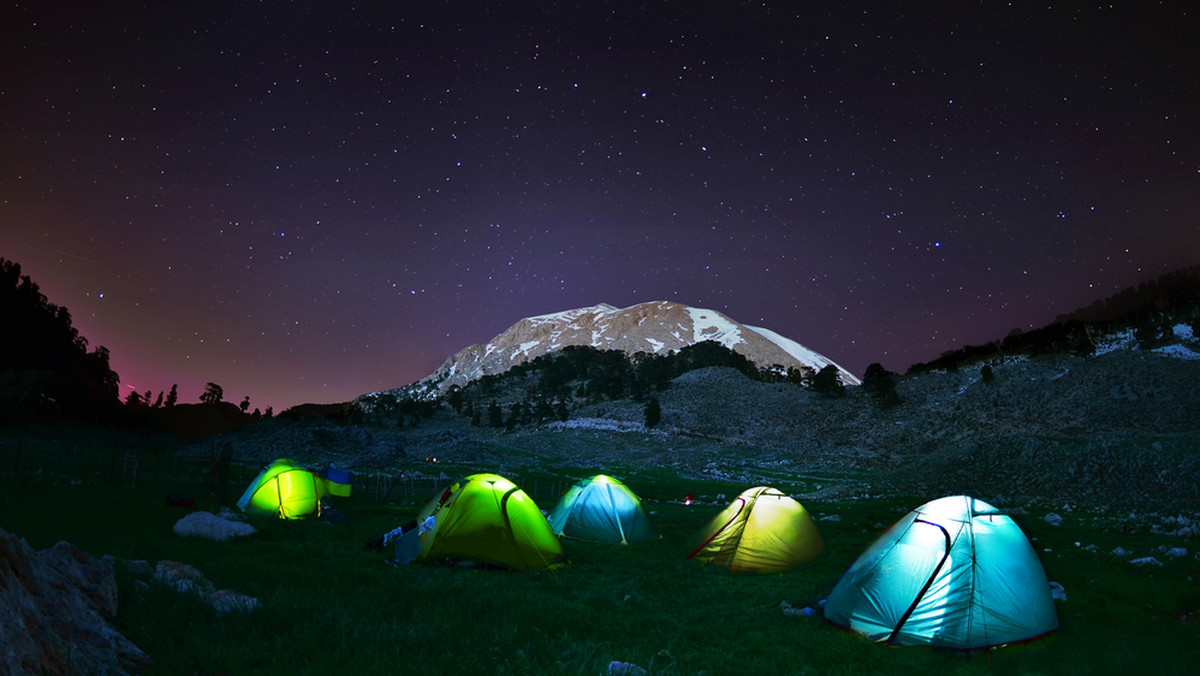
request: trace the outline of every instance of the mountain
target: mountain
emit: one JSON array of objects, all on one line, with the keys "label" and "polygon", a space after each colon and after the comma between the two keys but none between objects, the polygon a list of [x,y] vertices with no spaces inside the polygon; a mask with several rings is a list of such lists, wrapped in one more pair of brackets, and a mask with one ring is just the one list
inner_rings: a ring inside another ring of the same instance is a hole
[{"label": "mountain", "polygon": [[435,372],[413,385],[413,389],[442,392],[455,385],[462,386],[483,376],[500,374],[517,365],[568,346],[590,346],[598,349],[619,350],[631,355],[638,353],[665,354],[704,341],[714,341],[746,357],[761,368],[777,368],[784,372],[791,368],[819,370],[829,365],[836,366],[845,385],[858,385],[861,380],[826,357],[772,331],[739,323],[718,312],[666,301],[653,301],[621,309],[603,304],[522,319],[487,343],[470,346],[447,359]]}]

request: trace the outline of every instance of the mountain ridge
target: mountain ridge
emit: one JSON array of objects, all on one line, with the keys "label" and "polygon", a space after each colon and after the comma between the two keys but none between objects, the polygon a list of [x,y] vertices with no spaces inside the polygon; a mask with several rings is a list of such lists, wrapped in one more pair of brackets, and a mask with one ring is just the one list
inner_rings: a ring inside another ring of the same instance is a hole
[{"label": "mountain ridge", "polygon": [[834,365],[844,385],[857,385],[862,383],[858,377],[829,358],[771,330],[740,323],[717,311],[662,300],[646,302],[623,308],[604,303],[523,318],[486,343],[471,345],[450,356],[436,371],[408,387],[437,396],[456,386],[461,387],[484,376],[500,374],[522,363],[569,346],[584,346],[621,351],[630,356],[640,353],[662,355],[708,340],[716,342],[747,358],[761,368],[774,368],[785,374],[790,369],[819,371],[826,366]]}]

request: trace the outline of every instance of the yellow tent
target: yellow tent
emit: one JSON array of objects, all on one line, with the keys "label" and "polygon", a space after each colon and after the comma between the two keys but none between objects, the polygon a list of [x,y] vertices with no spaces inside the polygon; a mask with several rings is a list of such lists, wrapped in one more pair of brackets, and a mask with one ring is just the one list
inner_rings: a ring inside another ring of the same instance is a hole
[{"label": "yellow tent", "polygon": [[824,552],[824,544],[814,520],[800,503],[771,487],[754,487],[743,492],[688,541],[689,559],[727,568],[732,572],[747,572],[766,573],[782,571],[813,561]]}]

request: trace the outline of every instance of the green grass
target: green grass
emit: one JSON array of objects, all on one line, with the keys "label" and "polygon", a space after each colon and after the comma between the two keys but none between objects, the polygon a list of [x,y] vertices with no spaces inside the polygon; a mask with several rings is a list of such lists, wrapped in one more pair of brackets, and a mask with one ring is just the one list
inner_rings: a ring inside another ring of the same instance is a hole
[{"label": "green grass", "polygon": [[[1050,578],[1064,584],[1071,599],[1058,605],[1062,629],[1048,637],[967,657],[936,649],[881,647],[814,617],[784,616],[779,603],[815,607],[878,532],[925,499],[911,497],[807,505],[814,514],[837,514],[842,520],[819,522],[830,555],[806,569],[766,576],[734,576],[683,559],[685,540],[722,506],[650,502],[664,538],[644,545],[620,547],[565,541],[571,564],[547,572],[526,573],[432,565],[390,566],[385,554],[367,552],[362,545],[413,516],[422,499],[381,505],[363,497],[338,501],[346,523],[253,519],[257,535],[226,543],[176,537],[170,527],[188,511],[164,505],[166,493],[196,495],[199,509],[214,511],[224,504],[196,486],[139,483],[136,489],[108,486],[101,478],[71,479],[57,475],[0,475],[0,525],[40,549],[65,539],[94,554],[146,560],[174,559],[198,567],[214,584],[259,598],[263,608],[250,614],[219,617],[202,603],[155,586],[138,601],[132,580],[119,576],[122,599],[118,628],[153,657],[156,673],[379,673],[603,674],[611,660],[633,662],[656,674],[1006,674],[1191,673],[1200,658],[1200,623],[1179,621],[1180,614],[1200,608],[1197,559],[1161,559],[1164,567],[1138,568],[1121,559],[1074,546],[1095,543],[1104,553],[1119,545],[1144,557],[1160,546],[1190,546],[1192,542],[1141,531],[1132,533],[1073,514],[1062,527],[1049,526],[1035,513],[1017,519],[1035,542]],[[624,479],[635,490],[673,501],[688,493],[733,496],[746,486],[682,481],[661,472],[636,472]],[[564,477],[572,468],[556,468],[544,477]]]}]

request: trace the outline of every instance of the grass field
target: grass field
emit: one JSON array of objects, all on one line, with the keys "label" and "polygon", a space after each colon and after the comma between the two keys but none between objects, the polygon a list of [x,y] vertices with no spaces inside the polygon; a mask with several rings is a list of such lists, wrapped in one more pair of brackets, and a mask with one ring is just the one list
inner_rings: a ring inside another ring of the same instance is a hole
[{"label": "grass field", "polygon": [[[549,572],[529,573],[432,565],[391,566],[385,554],[368,552],[362,545],[412,517],[424,499],[384,505],[359,496],[338,501],[345,523],[251,519],[260,532],[246,539],[224,543],[174,536],[170,527],[188,511],[165,505],[166,494],[192,494],[206,511],[233,504],[240,486],[222,501],[194,485],[139,483],[136,489],[113,486],[102,480],[20,473],[0,476],[0,526],[40,549],[65,539],[94,554],[150,561],[170,559],[196,566],[216,585],[257,597],[263,606],[252,614],[219,616],[200,602],[157,586],[135,601],[133,581],[120,574],[122,601],[117,628],[152,656],[157,674],[316,673],[401,674],[604,674],[613,660],[637,664],[652,674],[1191,674],[1200,662],[1200,592],[1195,541],[1123,529],[1114,522],[1071,513],[1060,528],[1047,524],[1036,510],[1015,517],[1038,549],[1048,576],[1064,585],[1070,600],[1057,603],[1062,629],[1044,638],[966,656],[942,650],[880,646],[813,616],[784,615],[780,603],[816,608],[857,555],[889,524],[933,495],[806,505],[815,516],[838,515],[819,523],[831,554],[807,569],[765,576],[734,576],[684,560],[684,541],[725,504],[648,503],[664,538],[629,548],[565,541],[570,563]],[[657,472],[625,477],[632,490],[653,497],[735,495],[748,486],[685,482]],[[1138,567],[1107,552],[1118,546],[1144,557],[1163,547],[1189,547],[1186,557],[1159,557],[1162,567]],[[543,508],[553,508],[553,497],[536,497]]]}]

